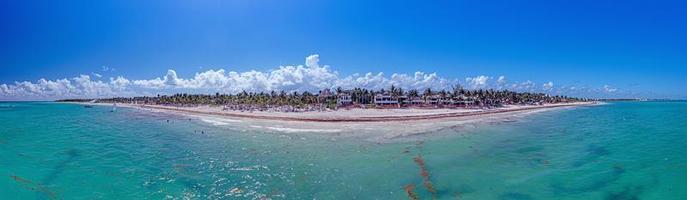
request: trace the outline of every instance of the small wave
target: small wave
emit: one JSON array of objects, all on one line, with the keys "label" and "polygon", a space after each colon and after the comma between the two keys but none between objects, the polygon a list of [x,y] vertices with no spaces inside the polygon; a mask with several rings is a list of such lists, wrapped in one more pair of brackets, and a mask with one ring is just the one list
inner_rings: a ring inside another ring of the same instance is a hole
[{"label": "small wave", "polygon": [[203,117],[199,119],[202,121],[208,123],[215,126],[221,126],[228,125],[231,123],[242,122],[239,120],[223,119],[213,118]]},{"label": "small wave", "polygon": [[228,170],[235,171],[247,171],[262,170],[266,170],[270,169],[266,166],[258,165],[253,165],[255,166],[241,167],[231,168]]},{"label": "small wave", "polygon": [[339,129],[302,129],[292,128],[274,127],[264,127],[271,130],[290,133],[305,132],[313,132],[332,133],[341,132],[341,130]]},{"label": "small wave", "polygon": [[330,133],[334,133],[341,132],[341,130],[339,129],[304,129],[292,128],[278,127],[260,126],[254,125],[250,125],[251,128],[262,129],[266,129],[280,132],[289,133],[296,133],[311,132]]},{"label": "small wave", "polygon": [[254,169],[250,167],[240,167],[236,168],[232,168],[228,170],[235,171],[253,171]]}]

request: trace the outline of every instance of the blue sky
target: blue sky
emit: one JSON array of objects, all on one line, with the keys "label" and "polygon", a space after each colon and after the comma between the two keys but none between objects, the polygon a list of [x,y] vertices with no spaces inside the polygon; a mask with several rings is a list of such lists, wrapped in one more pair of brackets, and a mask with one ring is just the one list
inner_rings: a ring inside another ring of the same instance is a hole
[{"label": "blue sky", "polygon": [[[280,66],[303,65],[305,56],[319,54],[319,65],[329,65],[329,70],[337,72],[339,80],[354,74],[383,72],[389,80],[392,73],[413,75],[417,71],[436,74],[443,79],[457,80],[463,85],[471,83],[465,78],[485,76],[494,88],[499,76],[504,76],[509,83],[520,84],[530,81],[538,87],[551,81],[555,87],[584,88],[591,90],[583,93],[561,92],[565,94],[600,97],[648,97],[687,98],[684,82],[687,78],[687,11],[687,4],[679,1],[525,1],[439,1],[435,2],[411,1],[104,1],[17,1],[0,1],[0,83],[10,90],[12,86],[20,88],[15,82],[27,81],[38,85],[41,78],[51,81],[67,79],[73,86],[80,75],[88,75],[90,80],[110,84],[113,77],[123,76],[133,84],[134,80],[164,79],[170,68],[179,79],[192,79],[196,73],[222,69],[226,71],[246,72],[252,70],[268,73]],[[62,96],[91,96],[97,94],[82,92],[44,95],[39,93],[47,89],[37,89],[32,95],[50,99]],[[31,95],[4,92],[5,99],[32,99]],[[145,91],[156,93],[148,89],[123,89],[131,92]]]}]

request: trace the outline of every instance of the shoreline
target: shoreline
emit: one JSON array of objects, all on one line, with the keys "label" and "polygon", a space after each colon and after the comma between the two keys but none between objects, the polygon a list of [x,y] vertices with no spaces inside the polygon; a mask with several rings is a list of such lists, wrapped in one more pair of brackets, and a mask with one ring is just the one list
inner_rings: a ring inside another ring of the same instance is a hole
[{"label": "shoreline", "polygon": [[[599,105],[599,102],[577,102],[575,103],[568,103],[524,106],[518,105],[509,105],[501,108],[483,109],[443,109],[439,108],[435,109],[406,108],[400,109],[361,109],[357,108],[332,111],[312,112],[272,112],[258,111],[252,112],[244,111],[222,110],[222,107],[203,106],[189,107],[179,107],[156,105],[126,104],[117,104],[118,106],[136,108],[151,109],[161,111],[167,111],[223,117],[266,120],[277,121],[304,122],[399,122],[432,120],[471,117],[488,116],[498,114],[524,111],[545,110],[554,108]],[[82,104],[109,105],[104,103],[80,103]]]},{"label": "shoreline", "polygon": [[[439,108],[429,109],[410,108],[400,109],[344,109],[333,111],[291,113],[255,111],[256,112],[223,111],[221,107],[206,106],[190,107],[177,107],[152,105],[116,104],[124,108],[136,109],[144,112],[155,112],[192,117],[212,126],[228,128],[243,132],[251,130],[255,130],[273,133],[286,137],[295,137],[299,134],[336,136],[338,137],[326,137],[330,140],[336,140],[339,136],[356,138],[377,143],[385,143],[397,141],[414,141],[429,133],[440,135],[482,126],[481,123],[489,123],[512,122],[535,113],[548,112],[569,108],[603,105],[603,102],[578,102],[580,103],[555,104],[532,106],[524,106],[510,105],[505,107],[489,109],[443,109]],[[102,103],[76,103],[83,105],[112,106],[112,104]],[[361,116],[351,119],[350,115]]]}]

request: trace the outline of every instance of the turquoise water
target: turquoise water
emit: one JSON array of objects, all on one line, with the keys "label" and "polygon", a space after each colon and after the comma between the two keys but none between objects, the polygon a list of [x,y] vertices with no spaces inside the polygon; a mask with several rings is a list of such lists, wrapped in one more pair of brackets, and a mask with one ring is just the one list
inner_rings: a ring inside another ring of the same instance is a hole
[{"label": "turquoise water", "polygon": [[687,102],[619,102],[601,106],[576,108],[534,114],[518,120],[499,123],[479,124],[474,128],[452,128],[419,136],[411,141],[379,144],[359,139],[327,135],[246,131],[230,126],[215,126],[187,117],[122,108],[113,113],[108,107],[85,108],[79,105],[41,102],[17,103],[0,103],[0,199],[409,199],[405,186],[414,185],[412,193],[420,199],[612,199],[687,199]]}]

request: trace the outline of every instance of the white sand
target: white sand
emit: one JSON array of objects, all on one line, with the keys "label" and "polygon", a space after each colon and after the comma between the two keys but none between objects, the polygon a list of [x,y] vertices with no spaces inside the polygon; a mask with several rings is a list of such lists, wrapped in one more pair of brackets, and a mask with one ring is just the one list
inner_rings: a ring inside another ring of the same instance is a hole
[{"label": "white sand", "polygon": [[121,104],[119,105],[130,107],[149,108],[157,110],[162,110],[184,112],[229,117],[280,120],[297,121],[330,122],[349,122],[399,121],[422,120],[442,118],[461,117],[468,115],[481,115],[485,114],[527,110],[542,109],[557,107],[564,107],[586,105],[594,104],[591,102],[580,102],[578,103],[535,105],[528,106],[518,105],[510,105],[499,108],[489,109],[465,109],[461,108],[453,109],[446,109],[442,108],[432,109],[408,108],[390,109],[362,109],[358,108],[350,109],[342,109],[334,111],[293,112],[278,112],[256,111],[241,111],[229,110],[223,111],[222,107],[214,106],[179,107],[156,105],[147,105]]},{"label": "white sand", "polygon": [[[553,104],[537,106],[517,106],[513,105],[492,109],[420,109],[414,108],[392,109],[354,109],[320,112],[301,112],[297,113],[271,112],[256,112],[222,111],[222,107],[207,106],[189,107],[178,107],[151,105],[117,104],[118,106],[129,107],[157,112],[161,112],[188,115],[215,126],[224,126],[246,131],[251,130],[286,134],[295,133],[320,134],[334,135],[352,137],[361,137],[376,142],[384,142],[394,139],[400,138],[457,127],[472,127],[484,124],[479,122],[490,122],[513,121],[520,117],[539,112],[579,106],[600,105],[596,102],[583,102],[567,104]],[[110,106],[112,104],[98,104]],[[354,121],[362,119],[367,121]]]}]

